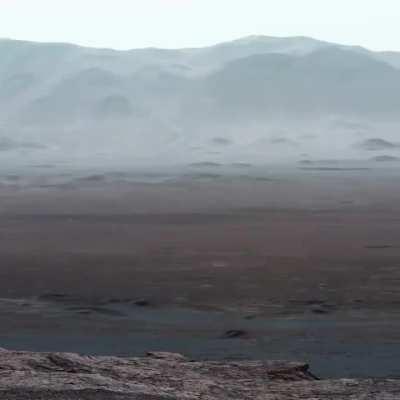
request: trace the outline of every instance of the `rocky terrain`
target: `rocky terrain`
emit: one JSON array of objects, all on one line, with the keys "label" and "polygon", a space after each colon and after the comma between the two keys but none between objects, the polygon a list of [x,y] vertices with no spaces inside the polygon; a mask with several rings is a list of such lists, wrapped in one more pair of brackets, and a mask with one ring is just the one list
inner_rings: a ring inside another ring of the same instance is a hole
[{"label": "rocky terrain", "polygon": [[398,399],[400,395],[400,381],[392,379],[380,380],[346,380],[326,381],[320,380],[311,373],[307,364],[301,363],[277,361],[204,362],[190,360],[179,354],[167,353],[149,353],[143,358],[91,357],[74,354],[17,352],[0,349],[0,398],[10,400],[38,399],[42,400],[99,399],[115,400],[140,399],[144,400],[169,399],[263,399],[267,400],[278,399]]}]

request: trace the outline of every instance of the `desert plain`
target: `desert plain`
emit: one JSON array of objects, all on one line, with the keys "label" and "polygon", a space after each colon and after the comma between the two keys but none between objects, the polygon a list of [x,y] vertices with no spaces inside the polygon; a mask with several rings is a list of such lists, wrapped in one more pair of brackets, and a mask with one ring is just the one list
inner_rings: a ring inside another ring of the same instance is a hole
[{"label": "desert plain", "polygon": [[311,363],[314,373],[321,377],[398,377],[400,350],[400,171],[395,163],[369,162],[286,166],[219,165],[210,163],[145,170],[119,167],[79,169],[48,165],[33,165],[19,171],[2,169],[0,190],[0,346],[14,350],[75,352],[97,355],[139,356],[148,351],[178,352],[197,359],[297,360]]}]

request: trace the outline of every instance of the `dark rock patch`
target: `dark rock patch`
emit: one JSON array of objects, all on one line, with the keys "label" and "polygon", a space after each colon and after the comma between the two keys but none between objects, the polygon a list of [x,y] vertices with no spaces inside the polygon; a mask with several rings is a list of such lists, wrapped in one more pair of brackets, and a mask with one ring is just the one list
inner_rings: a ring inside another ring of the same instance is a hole
[{"label": "dark rock patch", "polygon": [[232,140],[229,139],[224,137],[214,137],[211,142],[215,145],[222,146],[228,146],[232,144]]},{"label": "dark rock patch", "polygon": [[125,315],[124,313],[118,310],[115,310],[110,308],[93,306],[77,306],[75,307],[71,307],[67,308],[68,311],[72,311],[77,313],[80,314],[97,314],[105,316],[114,317],[124,317]]},{"label": "dark rock patch", "polygon": [[366,246],[366,249],[375,250],[380,250],[391,249],[395,247],[391,245],[387,245],[383,244],[384,245],[370,245]]},{"label": "dark rock patch", "polygon": [[400,161],[400,157],[391,156],[387,155],[380,155],[382,156],[377,156],[371,159],[371,161],[382,162],[398,162]]},{"label": "dark rock patch", "polygon": [[148,307],[152,305],[152,302],[150,300],[144,299],[137,299],[139,300],[135,300],[132,302],[135,306],[142,307]]},{"label": "dark rock patch", "polygon": [[217,167],[221,167],[222,165],[222,164],[214,162],[196,162],[198,163],[193,163],[189,165],[192,167],[198,168],[205,167],[212,167],[210,168]]},{"label": "dark rock patch", "polygon": [[251,168],[252,166],[252,164],[248,163],[241,163],[237,162],[239,163],[233,163],[230,165],[236,168]]},{"label": "dark rock patch", "polygon": [[364,141],[355,145],[357,147],[363,150],[370,151],[376,151],[385,150],[396,149],[400,148],[400,144],[398,143],[391,142],[387,140],[380,138],[372,138]]},{"label": "dark rock patch", "polygon": [[223,339],[239,339],[248,338],[249,336],[248,332],[247,332],[243,330],[239,330],[233,329],[235,330],[229,330],[225,332],[222,336]]},{"label": "dark rock patch", "polygon": [[52,302],[68,302],[73,300],[74,298],[71,296],[65,293],[46,293],[42,295],[40,295],[38,299],[41,301]]}]

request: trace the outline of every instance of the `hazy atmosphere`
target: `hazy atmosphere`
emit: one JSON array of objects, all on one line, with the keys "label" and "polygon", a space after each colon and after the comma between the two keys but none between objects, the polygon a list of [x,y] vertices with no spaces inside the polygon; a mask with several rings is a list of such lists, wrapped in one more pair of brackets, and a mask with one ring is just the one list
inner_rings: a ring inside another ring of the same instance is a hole
[{"label": "hazy atmosphere", "polygon": [[373,0],[340,0],[334,1],[304,0],[300,1],[288,0],[273,1],[269,0],[171,0],[87,0],[83,1],[75,0],[66,1],[62,0],[0,0],[0,37],[38,41],[69,42],[94,47],[109,47],[119,49],[128,49],[146,47],[179,48],[186,47],[203,47],[255,34],[273,36],[310,36],[318,39],[352,45],[361,45],[374,50],[400,50],[399,35],[400,4],[395,0],[383,0],[378,2]]},{"label": "hazy atmosphere", "polygon": [[[366,160],[376,157],[397,157],[399,121],[400,53],[387,50],[397,50],[399,6],[386,0],[388,8],[371,1],[336,2],[330,6],[317,1],[271,3],[263,1],[242,2],[181,0],[75,2],[4,0],[0,4],[0,37],[11,38],[0,40],[0,119],[2,160],[13,163],[22,151],[26,162],[67,162],[93,164],[113,161],[134,164],[182,164],[202,162],[225,163],[288,163],[325,159]],[[125,51],[74,46],[78,44],[131,50]],[[34,43],[35,40],[46,42],[69,42],[73,44]]]},{"label": "hazy atmosphere", "polygon": [[400,399],[400,173],[400,6],[398,1],[246,0],[79,0],[0,0],[0,400],[181,400]]}]

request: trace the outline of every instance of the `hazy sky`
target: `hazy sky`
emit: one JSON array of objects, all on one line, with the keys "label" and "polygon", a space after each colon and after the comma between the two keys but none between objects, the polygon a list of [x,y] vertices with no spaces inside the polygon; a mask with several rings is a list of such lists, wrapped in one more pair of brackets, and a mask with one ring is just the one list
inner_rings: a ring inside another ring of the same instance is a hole
[{"label": "hazy sky", "polygon": [[348,44],[359,44],[373,49],[386,50],[400,50],[400,0],[0,0],[0,37],[23,39],[39,41],[58,41],[79,43],[85,45],[117,48],[122,49],[152,46],[169,48],[180,47],[203,46],[254,34],[277,36],[303,35]]}]

